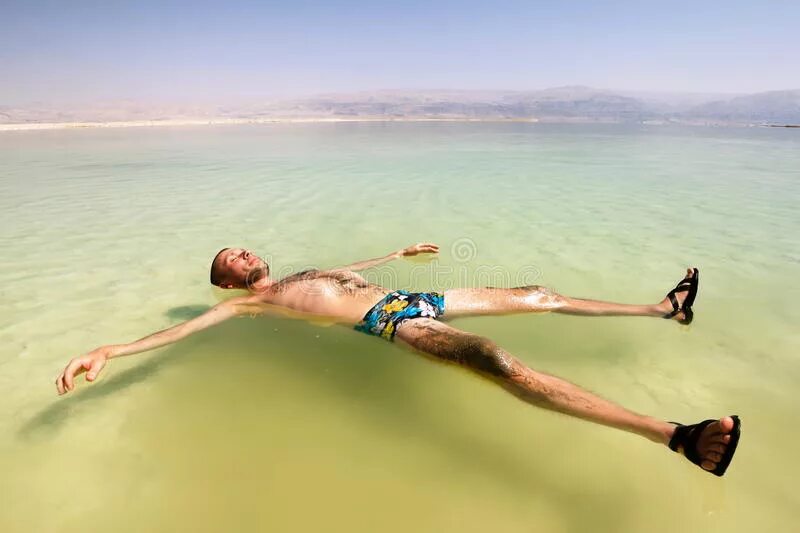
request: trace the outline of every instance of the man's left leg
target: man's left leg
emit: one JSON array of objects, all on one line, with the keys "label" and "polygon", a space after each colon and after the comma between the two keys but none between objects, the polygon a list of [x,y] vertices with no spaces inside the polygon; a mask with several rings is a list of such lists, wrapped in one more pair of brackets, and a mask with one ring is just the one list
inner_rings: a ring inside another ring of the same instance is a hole
[{"label": "man's left leg", "polygon": [[[588,316],[639,316],[662,317],[673,309],[671,302],[667,297],[660,302],[653,304],[628,304],[570,297],[559,294],[543,286],[532,285],[523,287],[509,288],[474,288],[452,289],[445,292],[445,317],[496,315],[531,312],[553,312],[565,314]],[[682,305],[687,292],[675,294],[678,304]],[[690,280],[695,274],[694,269],[689,269],[684,280]],[[677,321],[684,318],[683,313],[679,312],[674,317]]]}]

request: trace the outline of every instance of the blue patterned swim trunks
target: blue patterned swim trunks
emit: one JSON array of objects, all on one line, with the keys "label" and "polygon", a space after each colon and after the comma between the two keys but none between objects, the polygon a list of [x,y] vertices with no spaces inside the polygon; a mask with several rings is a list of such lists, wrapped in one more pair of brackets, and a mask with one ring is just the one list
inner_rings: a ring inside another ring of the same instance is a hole
[{"label": "blue patterned swim trunks", "polygon": [[444,294],[434,292],[414,293],[402,290],[398,290],[390,293],[369,310],[361,321],[355,326],[356,330],[392,341],[399,326],[407,320],[427,317],[435,319],[445,313]]}]

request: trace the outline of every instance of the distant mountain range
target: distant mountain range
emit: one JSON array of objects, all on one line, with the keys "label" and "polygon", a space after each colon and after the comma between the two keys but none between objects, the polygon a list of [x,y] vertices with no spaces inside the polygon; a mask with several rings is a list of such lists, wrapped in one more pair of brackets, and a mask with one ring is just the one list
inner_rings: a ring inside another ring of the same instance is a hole
[{"label": "distant mountain range", "polygon": [[383,119],[392,120],[415,119],[514,120],[553,122],[669,123],[724,125],[753,124],[800,125],[800,89],[767,92],[745,95],[649,93],[607,90],[581,86],[567,86],[534,91],[464,91],[452,90],[378,91],[341,94],[326,94],[308,98],[276,101],[253,101],[231,105],[149,105],[128,101],[60,109],[52,106],[0,107],[0,124],[80,122],[147,121],[186,119],[337,119]]}]

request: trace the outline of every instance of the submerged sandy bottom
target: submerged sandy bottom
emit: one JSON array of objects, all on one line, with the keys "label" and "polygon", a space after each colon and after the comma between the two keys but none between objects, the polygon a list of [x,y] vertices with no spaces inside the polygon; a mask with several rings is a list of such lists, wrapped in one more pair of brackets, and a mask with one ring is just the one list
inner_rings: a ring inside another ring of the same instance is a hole
[{"label": "submerged sandy bottom", "polygon": [[[793,131],[640,128],[509,124],[284,124],[147,130],[15,132],[0,135],[0,392],[0,531],[274,530],[279,531],[676,531],[788,531],[795,527],[797,457],[796,390],[800,377],[797,298],[800,269],[800,140]],[[541,283],[571,295],[642,303],[660,299],[692,263],[700,268],[703,282],[692,327],[636,318],[593,319],[552,315],[462,319],[452,324],[490,337],[535,368],[559,375],[640,412],[687,423],[731,413],[743,417],[743,439],[728,475],[720,481],[648,441],[529,407],[463,370],[439,365],[354,331],[277,319],[238,319],[159,352],[112,361],[100,381],[65,398],[56,397],[52,379],[71,356],[102,344],[128,341],[196,315],[225,296],[207,285],[207,262],[223,245],[246,245],[267,255],[275,272],[338,265],[375,256],[422,239],[438,242],[444,251],[436,262],[401,262],[373,274],[389,285],[417,290],[462,285]]]}]

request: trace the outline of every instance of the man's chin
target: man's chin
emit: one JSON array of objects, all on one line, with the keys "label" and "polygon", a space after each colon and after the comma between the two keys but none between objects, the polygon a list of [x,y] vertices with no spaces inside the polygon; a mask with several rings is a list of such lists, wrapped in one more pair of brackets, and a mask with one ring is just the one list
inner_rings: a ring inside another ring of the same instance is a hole
[{"label": "man's chin", "polygon": [[268,269],[264,267],[257,267],[252,269],[247,273],[246,278],[246,287],[250,287],[255,283],[266,277],[268,273]]}]

